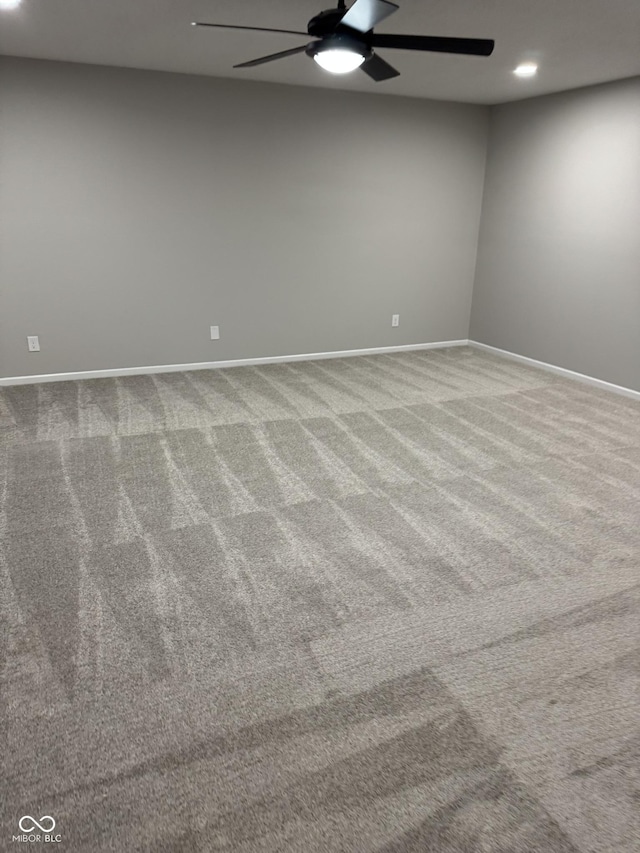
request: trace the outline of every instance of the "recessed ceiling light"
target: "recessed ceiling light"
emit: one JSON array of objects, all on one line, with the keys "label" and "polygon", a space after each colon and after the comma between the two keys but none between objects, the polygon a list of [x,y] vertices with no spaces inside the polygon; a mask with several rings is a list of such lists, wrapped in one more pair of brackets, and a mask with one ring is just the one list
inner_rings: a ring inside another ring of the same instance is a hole
[{"label": "recessed ceiling light", "polygon": [[0,0],[0,10],[12,10],[17,8],[20,4],[22,0]]},{"label": "recessed ceiling light", "polygon": [[529,62],[530,63],[524,63],[520,65],[515,69],[514,69],[513,73],[520,77],[529,77],[534,76],[537,72],[538,67],[537,64]]}]

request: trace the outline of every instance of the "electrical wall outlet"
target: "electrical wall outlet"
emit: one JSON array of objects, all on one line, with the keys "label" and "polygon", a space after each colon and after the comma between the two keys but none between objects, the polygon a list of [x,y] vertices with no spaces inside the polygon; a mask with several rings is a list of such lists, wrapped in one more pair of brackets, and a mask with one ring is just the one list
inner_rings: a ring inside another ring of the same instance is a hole
[{"label": "electrical wall outlet", "polygon": [[211,340],[219,340],[220,336],[219,326],[215,325],[216,326],[212,325],[211,327],[210,325],[210,336]]},{"label": "electrical wall outlet", "polygon": [[399,325],[399,314],[393,314],[392,317],[392,327],[398,327]]},{"label": "electrical wall outlet", "polygon": [[28,349],[32,352],[36,352],[40,351],[39,336],[27,336]]}]

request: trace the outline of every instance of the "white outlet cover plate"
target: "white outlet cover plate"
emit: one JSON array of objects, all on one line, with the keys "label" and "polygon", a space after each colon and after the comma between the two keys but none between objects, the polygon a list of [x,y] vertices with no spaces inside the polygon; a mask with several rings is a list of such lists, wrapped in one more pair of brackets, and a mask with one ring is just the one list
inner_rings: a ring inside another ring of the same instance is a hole
[{"label": "white outlet cover plate", "polygon": [[217,340],[221,337],[220,336],[219,326],[213,326],[213,324],[210,328],[210,332],[211,340]]}]

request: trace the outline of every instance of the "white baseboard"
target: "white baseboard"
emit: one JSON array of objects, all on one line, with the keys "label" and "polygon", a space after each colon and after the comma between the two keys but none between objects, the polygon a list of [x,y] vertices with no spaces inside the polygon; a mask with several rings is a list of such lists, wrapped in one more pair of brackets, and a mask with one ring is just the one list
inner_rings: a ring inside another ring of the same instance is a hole
[{"label": "white baseboard", "polygon": [[469,339],[468,345],[512,360],[572,379],[640,401],[640,392],[564,368],[517,354]]},{"label": "white baseboard", "polygon": [[0,378],[0,386],[4,386],[100,378],[118,377],[149,374],[260,365],[289,362],[339,358],[417,350],[436,349],[468,345],[467,339],[446,341],[341,351],[273,356],[210,362],[148,366],[94,370],[52,374],[34,375]]}]

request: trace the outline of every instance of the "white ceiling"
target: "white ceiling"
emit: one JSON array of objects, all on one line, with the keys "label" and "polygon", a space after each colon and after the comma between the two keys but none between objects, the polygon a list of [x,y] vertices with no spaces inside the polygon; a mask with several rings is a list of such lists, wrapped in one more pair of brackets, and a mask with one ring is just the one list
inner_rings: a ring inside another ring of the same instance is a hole
[{"label": "white ceiling", "polygon": [[[380,50],[380,54],[400,70],[401,77],[376,84],[359,71],[339,78],[325,72],[303,54],[251,69],[232,69],[233,64],[303,44],[305,39],[291,35],[191,28],[191,20],[304,30],[309,19],[321,9],[338,5],[330,0],[24,0],[17,11],[0,11],[0,54],[211,75],[215,76],[489,104],[504,102],[640,74],[640,0],[414,0],[397,0],[401,9],[375,29],[380,32],[485,38],[497,40],[493,56],[486,58]],[[528,60],[539,62],[538,76],[528,80],[517,79],[511,72],[518,63]]]}]

